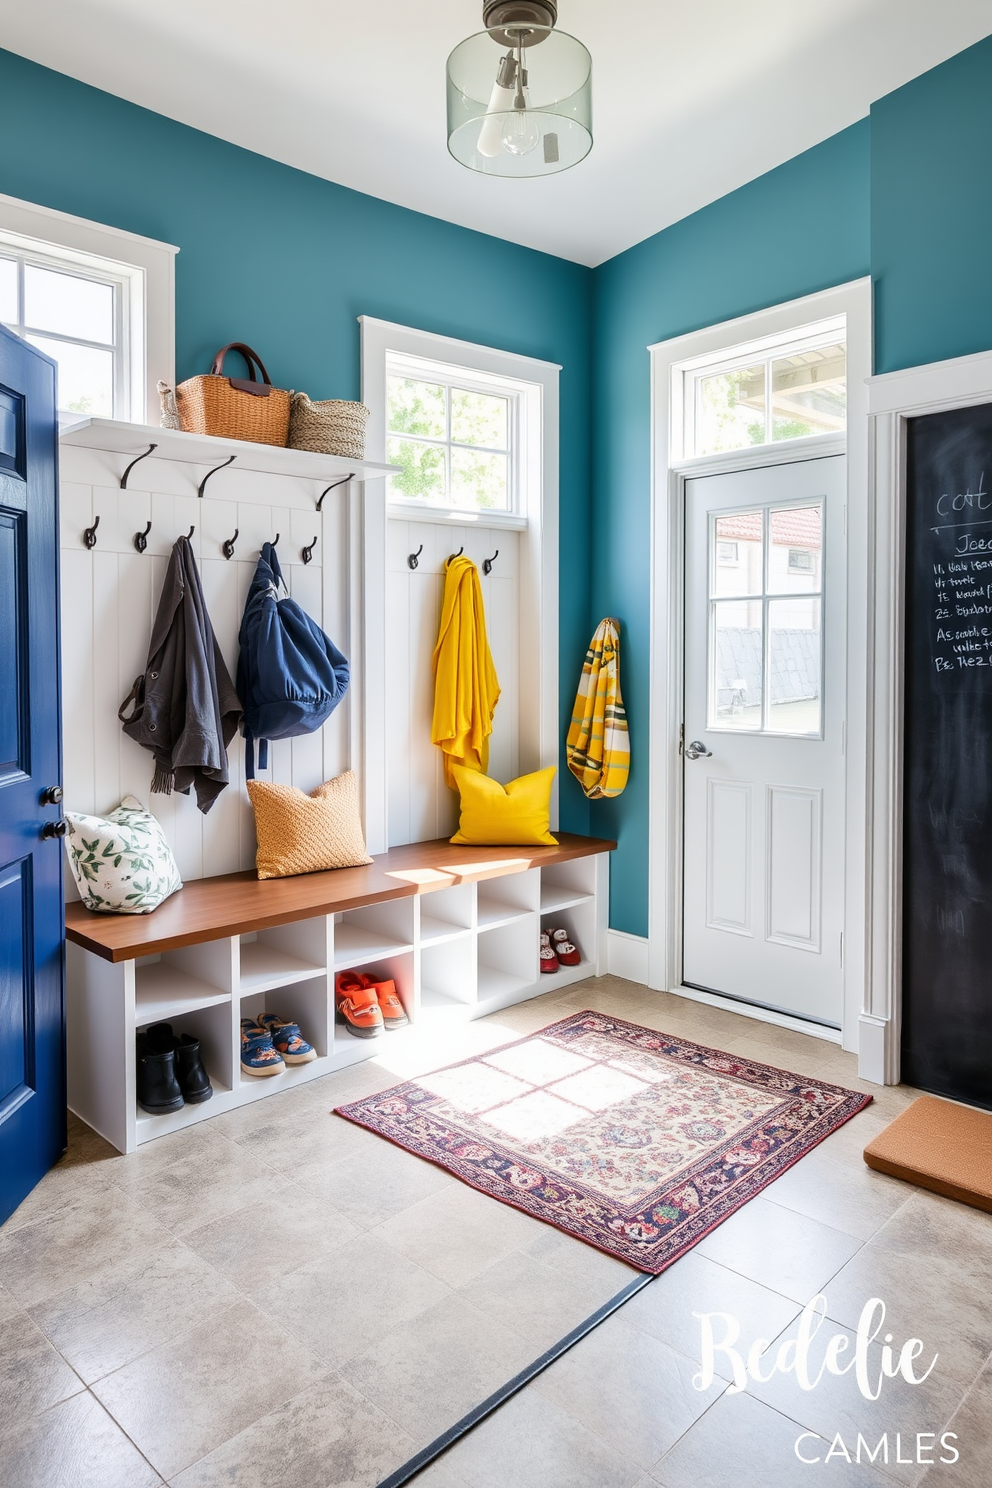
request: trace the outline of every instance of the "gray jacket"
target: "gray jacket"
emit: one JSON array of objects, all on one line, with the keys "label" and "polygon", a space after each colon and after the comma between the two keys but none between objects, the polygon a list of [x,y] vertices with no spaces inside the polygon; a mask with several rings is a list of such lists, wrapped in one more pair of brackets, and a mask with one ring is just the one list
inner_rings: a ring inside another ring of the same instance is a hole
[{"label": "gray jacket", "polygon": [[[227,747],[241,719],[241,706],[215,637],[206,607],[191,545],[187,537],[180,537],[174,545],[152,633],[145,673],[138,677],[118,712],[126,734],[154,754],[155,768],[152,792],[189,794],[190,785],[195,785],[198,808],[205,814],[229,781]],[[129,704],[134,703],[133,712],[125,718]]]}]

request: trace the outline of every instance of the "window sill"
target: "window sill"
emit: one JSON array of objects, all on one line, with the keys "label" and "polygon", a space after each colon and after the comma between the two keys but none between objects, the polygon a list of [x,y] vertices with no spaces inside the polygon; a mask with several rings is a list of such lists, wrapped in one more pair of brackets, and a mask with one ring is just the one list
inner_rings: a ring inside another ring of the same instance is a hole
[{"label": "window sill", "polygon": [[529,525],[527,517],[519,513],[480,510],[474,511],[421,506],[416,503],[388,503],[386,510],[388,519],[419,523],[424,522],[447,526],[471,526],[494,530],[525,530]]}]

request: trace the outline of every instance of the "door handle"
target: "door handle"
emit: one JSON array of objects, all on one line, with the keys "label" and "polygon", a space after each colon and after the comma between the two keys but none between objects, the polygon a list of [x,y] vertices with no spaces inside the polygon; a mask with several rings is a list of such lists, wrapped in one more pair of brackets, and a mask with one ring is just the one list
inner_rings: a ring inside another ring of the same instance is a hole
[{"label": "door handle", "polygon": [[686,759],[695,760],[704,757],[712,757],[712,752],[706,748],[702,742],[697,740],[692,742],[686,746],[685,751]]},{"label": "door handle", "polygon": [[41,833],[41,837],[46,840],[64,838],[68,830],[68,823],[66,819],[60,818],[59,820],[46,822],[42,828]]}]

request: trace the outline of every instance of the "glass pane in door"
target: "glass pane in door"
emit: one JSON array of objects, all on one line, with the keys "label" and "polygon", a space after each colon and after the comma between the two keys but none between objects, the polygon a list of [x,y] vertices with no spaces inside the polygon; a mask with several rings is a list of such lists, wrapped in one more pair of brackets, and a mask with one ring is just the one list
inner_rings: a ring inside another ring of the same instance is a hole
[{"label": "glass pane in door", "polygon": [[789,598],[769,600],[768,606],[769,655],[768,660],[769,703],[768,729],[777,733],[819,736],[821,731],[821,688],[822,664],[821,597],[798,595]]},{"label": "glass pane in door", "polygon": [[763,643],[762,599],[712,601],[710,608],[710,652],[709,727],[738,730],[760,730],[762,725]]},{"label": "glass pane in door", "polygon": [[709,592],[712,598],[735,596],[761,595],[763,585],[763,512],[759,510],[721,516],[712,521]]},{"label": "glass pane in door", "polygon": [[768,588],[769,594],[818,593],[822,586],[822,506],[784,508],[770,511],[770,534]]}]

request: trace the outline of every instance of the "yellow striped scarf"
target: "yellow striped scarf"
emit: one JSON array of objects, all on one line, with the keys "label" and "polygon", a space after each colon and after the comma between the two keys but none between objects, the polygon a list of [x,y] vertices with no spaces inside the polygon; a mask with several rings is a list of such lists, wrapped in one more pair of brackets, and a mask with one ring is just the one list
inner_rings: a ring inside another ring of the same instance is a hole
[{"label": "yellow striped scarf", "polygon": [[629,743],[627,723],[620,690],[619,622],[611,617],[601,621],[587,651],[567,738],[567,763],[589,799],[615,797],[622,792],[627,782],[629,767]]}]

